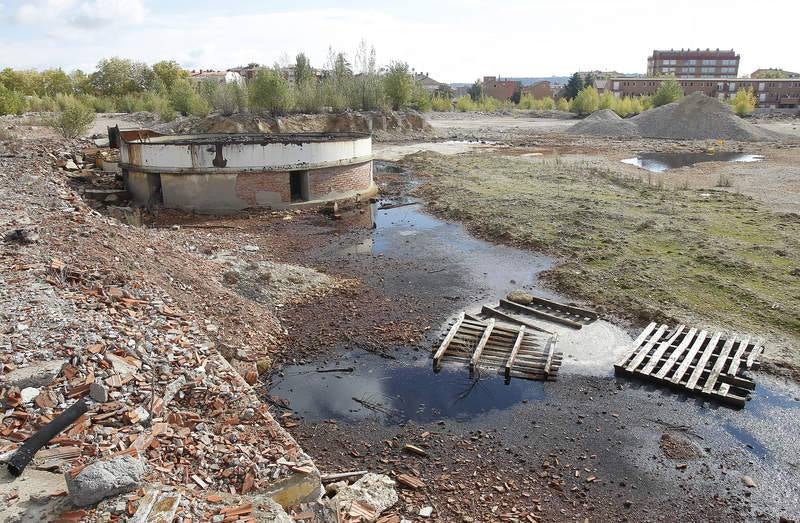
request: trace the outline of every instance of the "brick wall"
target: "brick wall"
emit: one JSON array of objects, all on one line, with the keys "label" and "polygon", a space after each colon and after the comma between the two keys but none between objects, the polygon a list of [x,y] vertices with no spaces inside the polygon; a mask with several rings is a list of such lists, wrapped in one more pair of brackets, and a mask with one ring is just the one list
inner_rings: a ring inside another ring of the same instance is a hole
[{"label": "brick wall", "polygon": [[372,161],[360,164],[309,170],[309,193],[310,199],[326,199],[331,193],[339,194],[357,191],[365,191],[371,186],[372,174]]},{"label": "brick wall", "polygon": [[236,181],[236,193],[239,198],[246,202],[250,206],[262,206],[266,204],[270,201],[274,203],[290,203],[291,199],[290,186],[290,172],[248,172],[238,174]]}]

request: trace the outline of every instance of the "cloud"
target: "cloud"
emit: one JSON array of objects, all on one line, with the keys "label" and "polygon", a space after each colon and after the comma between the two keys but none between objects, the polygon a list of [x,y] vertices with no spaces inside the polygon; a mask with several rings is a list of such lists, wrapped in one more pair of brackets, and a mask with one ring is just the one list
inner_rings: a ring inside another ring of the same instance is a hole
[{"label": "cloud", "polygon": [[143,0],[38,0],[20,5],[17,9],[15,15],[15,21],[20,24],[31,26],[47,26],[66,23],[72,26],[85,30],[97,29],[102,27],[121,23],[128,24],[136,24],[142,22],[146,17],[147,11]]}]

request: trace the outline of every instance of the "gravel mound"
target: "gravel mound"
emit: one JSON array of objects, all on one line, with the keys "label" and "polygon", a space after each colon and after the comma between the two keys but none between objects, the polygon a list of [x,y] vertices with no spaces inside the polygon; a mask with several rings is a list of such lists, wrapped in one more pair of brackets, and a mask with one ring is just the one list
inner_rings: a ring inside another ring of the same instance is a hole
[{"label": "gravel mound", "polygon": [[628,120],[623,119],[610,109],[604,109],[595,112],[583,120],[568,129],[567,132],[571,134],[616,137],[639,137],[639,132],[635,124]]},{"label": "gravel mound", "polygon": [[718,100],[697,92],[683,98],[679,101],[646,111],[635,117],[628,119],[622,119],[612,111],[605,109],[594,113],[568,130],[569,134],[576,134],[613,137],[634,137],[696,140],[715,139],[742,141],[767,141],[781,139],[780,134],[757,127],[734,114],[730,106]]}]

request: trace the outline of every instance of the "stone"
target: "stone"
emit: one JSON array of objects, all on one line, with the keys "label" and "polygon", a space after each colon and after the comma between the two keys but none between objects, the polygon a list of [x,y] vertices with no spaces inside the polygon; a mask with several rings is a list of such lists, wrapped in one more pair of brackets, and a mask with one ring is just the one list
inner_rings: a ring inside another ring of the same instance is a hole
[{"label": "stone", "polygon": [[516,290],[511,292],[507,295],[507,300],[512,302],[517,303],[524,305],[528,305],[532,303],[533,299],[533,295],[529,293],[520,290]]},{"label": "stone", "polygon": [[257,371],[259,375],[262,375],[269,372],[272,367],[272,361],[269,356],[265,356],[257,361]]},{"label": "stone", "polygon": [[260,250],[260,247],[255,245],[245,245],[244,247],[243,245],[243,250],[247,252],[256,252]]},{"label": "stone", "polygon": [[428,506],[421,508],[418,515],[424,518],[428,518],[432,515],[433,511],[433,507],[429,506]]},{"label": "stone", "polygon": [[754,480],[748,475],[744,475],[742,476],[742,480],[743,484],[749,488],[753,488],[757,486]]},{"label": "stone", "polygon": [[108,390],[105,386],[97,382],[95,382],[90,385],[89,394],[90,398],[98,402],[103,403],[107,402],[109,398],[108,394]]},{"label": "stone", "polygon": [[27,387],[22,389],[20,393],[21,397],[21,403],[26,404],[31,402],[40,394],[40,389],[33,387]]},{"label": "stone", "polygon": [[16,369],[0,377],[0,383],[21,389],[29,387],[44,387],[50,384],[53,380],[60,372],[67,360],[55,360],[44,362],[36,363],[29,366]]},{"label": "stone", "polygon": [[349,513],[352,503],[366,504],[373,508],[378,515],[398,502],[398,495],[395,489],[396,482],[384,474],[368,473],[351,485],[340,488],[334,497],[326,500],[325,504],[334,514],[343,513]]},{"label": "stone", "polygon": [[108,497],[133,491],[137,489],[142,483],[145,472],[145,463],[140,459],[125,455],[105,461],[94,462],[80,471],[76,477],[72,478],[69,472],[64,473],[70,500],[77,506],[86,506],[93,505]]},{"label": "stone", "polygon": [[65,164],[65,169],[66,169],[70,171],[75,171],[79,170],[79,168],[77,164],[72,159],[68,159]]},{"label": "stone", "polygon": [[136,372],[137,368],[123,358],[115,354],[111,353],[106,353],[105,358],[111,363],[113,368],[118,374],[123,375],[132,374]]}]

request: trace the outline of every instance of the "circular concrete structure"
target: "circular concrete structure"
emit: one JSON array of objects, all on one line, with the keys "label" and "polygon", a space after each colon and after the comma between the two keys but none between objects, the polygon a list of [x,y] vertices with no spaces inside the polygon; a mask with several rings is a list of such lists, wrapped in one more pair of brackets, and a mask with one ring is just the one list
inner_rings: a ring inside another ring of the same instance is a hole
[{"label": "circular concrete structure", "polygon": [[206,213],[225,213],[253,207],[282,208],[371,195],[377,192],[372,176],[372,144],[370,135],[358,133],[303,133],[299,134],[226,134],[176,135],[122,139],[120,146],[120,158],[126,185],[134,200],[145,205],[154,205]]}]

